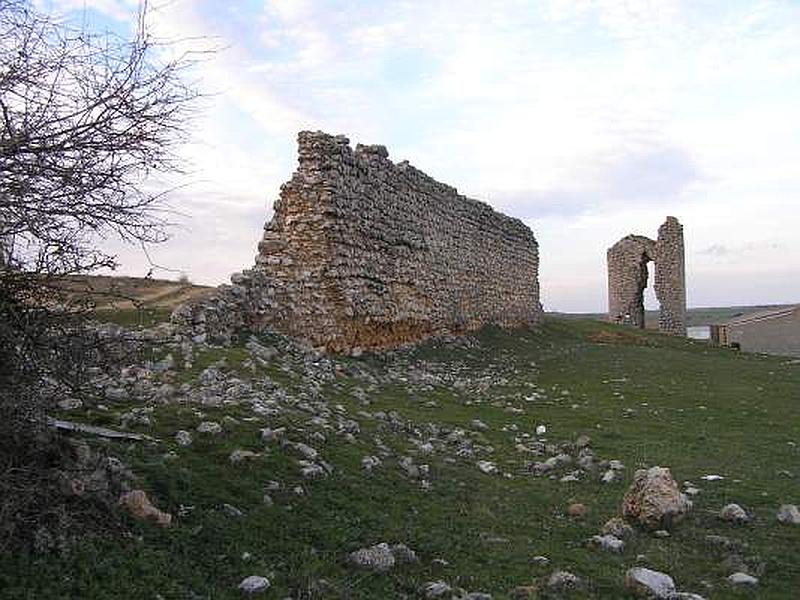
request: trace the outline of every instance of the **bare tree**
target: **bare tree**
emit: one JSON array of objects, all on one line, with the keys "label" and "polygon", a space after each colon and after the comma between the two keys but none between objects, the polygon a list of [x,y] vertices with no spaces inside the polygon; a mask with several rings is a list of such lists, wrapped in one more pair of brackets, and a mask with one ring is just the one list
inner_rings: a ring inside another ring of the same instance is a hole
[{"label": "bare tree", "polygon": [[148,33],[146,3],[140,8],[136,30],[130,39],[70,27],[38,11],[27,0],[0,0],[0,523],[36,522],[54,453],[42,436],[48,409],[69,390],[77,394],[88,370],[110,356],[92,330],[84,326],[81,313],[59,289],[58,278],[114,265],[114,257],[98,247],[98,241],[112,235],[136,243],[160,242],[166,238],[164,193],[158,184],[159,177],[181,171],[176,149],[187,136],[186,125],[196,107],[197,92],[185,81],[194,57],[186,55],[163,59],[171,53]]},{"label": "bare tree", "polygon": [[0,237],[12,246],[11,254],[21,267],[49,272],[83,272],[112,264],[114,258],[97,250],[97,234],[114,233],[128,240],[151,242],[164,240],[161,194],[147,184],[156,175],[175,172],[181,166],[173,150],[185,138],[185,124],[192,111],[197,93],[183,81],[191,60],[185,55],[162,64],[155,63],[160,45],[147,33],[145,7],[140,11],[138,27],[132,39],[123,40],[110,35],[71,29],[37,13],[24,0],[0,0],[0,216]]}]

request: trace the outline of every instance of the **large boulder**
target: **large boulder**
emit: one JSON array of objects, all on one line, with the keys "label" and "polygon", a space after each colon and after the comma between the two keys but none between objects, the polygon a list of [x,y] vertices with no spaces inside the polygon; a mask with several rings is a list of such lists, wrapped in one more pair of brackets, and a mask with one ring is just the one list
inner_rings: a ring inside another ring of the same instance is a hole
[{"label": "large boulder", "polygon": [[669,529],[672,525],[681,520],[690,509],[692,505],[685,494],[681,493],[677,483],[673,478],[668,468],[658,466],[636,471],[633,483],[624,496],[622,507],[623,517],[636,522],[643,527],[650,530]]},{"label": "large boulder", "polygon": [[637,598],[644,598],[667,599],[672,598],[676,591],[675,583],[669,575],[656,571],[641,567],[635,567],[628,570],[625,575],[624,584],[625,589],[631,594]]}]

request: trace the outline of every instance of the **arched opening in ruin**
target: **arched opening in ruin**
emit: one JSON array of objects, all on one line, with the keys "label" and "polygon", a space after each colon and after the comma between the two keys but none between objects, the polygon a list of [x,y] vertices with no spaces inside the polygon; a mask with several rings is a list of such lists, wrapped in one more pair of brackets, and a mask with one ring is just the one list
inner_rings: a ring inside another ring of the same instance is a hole
[{"label": "arched opening in ruin", "polygon": [[657,327],[658,317],[648,316],[647,312],[652,313],[660,310],[660,304],[657,298],[655,287],[655,265],[654,261],[648,260],[645,266],[647,273],[646,285],[643,291],[643,302],[645,314],[645,328],[651,325],[652,320]]},{"label": "arched opening in ruin", "polygon": [[607,250],[609,315],[611,322],[644,328],[646,324],[646,309],[659,309],[658,329],[663,332],[678,335],[686,335],[685,315],[686,309],[684,254],[682,225],[673,217],[669,217],[660,228],[657,241],[638,235],[627,235]]},{"label": "arched opening in ruin", "polygon": [[[645,327],[645,291],[648,287],[648,281],[654,280],[647,265],[654,260],[654,242],[642,236],[628,235],[608,250],[609,288],[609,317],[612,322],[643,328]],[[654,294],[652,285],[649,294]],[[651,297],[648,293],[648,304]]]}]

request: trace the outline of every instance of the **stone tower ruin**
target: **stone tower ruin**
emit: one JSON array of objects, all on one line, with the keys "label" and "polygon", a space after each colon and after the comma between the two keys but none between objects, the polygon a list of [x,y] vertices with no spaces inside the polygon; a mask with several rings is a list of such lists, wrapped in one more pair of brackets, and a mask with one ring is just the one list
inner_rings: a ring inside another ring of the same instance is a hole
[{"label": "stone tower ruin", "polygon": [[607,250],[609,318],[611,322],[631,325],[641,328],[645,327],[645,315],[643,293],[647,283],[649,261],[655,262],[655,292],[660,305],[659,330],[665,333],[682,336],[686,335],[686,311],[685,266],[683,227],[676,218],[671,216],[659,227],[657,241],[638,235],[628,235]]},{"label": "stone tower ruin", "polygon": [[535,324],[542,317],[538,280],[538,246],[532,231],[520,221],[497,212],[485,203],[462,196],[453,188],[438,182],[405,162],[392,163],[384,146],[350,146],[348,138],[316,132],[299,133],[299,165],[291,180],[283,185],[270,222],[266,224],[253,269],[232,275],[230,286],[220,286],[210,299],[176,309],[172,321],[190,327],[194,336],[223,343],[239,330],[271,329],[306,340],[314,346],[337,352],[390,348],[440,334],[467,332],[491,323],[506,327]]}]

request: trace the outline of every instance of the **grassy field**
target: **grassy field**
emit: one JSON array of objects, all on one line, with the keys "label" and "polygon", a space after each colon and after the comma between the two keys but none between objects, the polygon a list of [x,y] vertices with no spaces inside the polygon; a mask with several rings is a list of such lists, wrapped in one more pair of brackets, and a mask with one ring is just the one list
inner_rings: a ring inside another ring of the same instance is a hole
[{"label": "grassy field", "polygon": [[[627,568],[641,564],[671,574],[679,588],[711,598],[797,598],[800,587],[800,528],[779,524],[774,516],[781,503],[800,503],[800,363],[786,359],[752,355],[594,322],[549,319],[539,330],[508,332],[489,329],[460,341],[434,342],[383,357],[312,359],[282,353],[253,365],[251,353],[243,347],[210,350],[197,357],[189,370],[178,370],[172,382],[198,386],[198,373],[213,363],[232,380],[253,386],[282,410],[254,410],[255,403],[226,401],[217,407],[201,405],[182,392],[170,403],[154,404],[150,426],[134,428],[158,438],[160,442],[110,442],[107,450],[131,466],[157,506],[177,516],[171,530],[129,520],[129,536],[86,539],[62,553],[3,555],[0,559],[0,596],[6,598],[241,598],[237,585],[246,575],[264,575],[272,582],[264,598],[417,598],[424,583],[442,579],[451,585],[505,599],[513,588],[532,584],[556,570],[566,569],[586,581],[585,598],[626,598],[621,582]],[[690,481],[700,489],[688,518],[664,538],[638,531],[620,555],[589,548],[586,543],[618,509],[636,468],[668,465],[679,482]],[[621,460],[626,466],[622,483],[601,484],[598,473],[586,473],[575,483],[531,475],[528,467],[535,458],[520,448],[531,443],[536,425],[547,426],[546,443],[561,444],[588,433],[598,458]],[[356,570],[346,562],[350,551],[383,542],[404,543],[416,551],[420,562],[379,574]],[[302,478],[294,445],[260,441],[259,429],[284,426],[286,441],[313,445],[333,471],[325,478]],[[110,425],[131,406],[110,404],[109,410],[83,409],[68,414],[71,419]],[[735,563],[761,576],[755,591],[735,591],[725,581]],[[729,501],[741,504],[754,518],[748,525],[732,526],[715,515]],[[193,430],[199,422],[227,418],[223,435],[204,437]],[[411,475],[398,464],[403,456],[428,466],[429,474]],[[232,465],[228,458],[235,449],[253,450],[260,455],[246,464]],[[564,510],[574,501],[590,508],[584,520],[568,519]],[[173,436],[179,428],[191,431],[195,441],[188,448],[175,445]],[[725,536],[737,550],[725,552],[706,541],[709,534]],[[475,467],[478,460],[492,460],[501,472],[488,476]],[[363,456],[379,456],[381,464],[368,472],[361,464]],[[358,423],[349,436],[334,425],[345,419]],[[702,481],[705,474],[723,475],[721,481]],[[532,561],[539,554],[549,558],[548,566]],[[224,504],[235,506],[243,514],[234,517]]]}]

